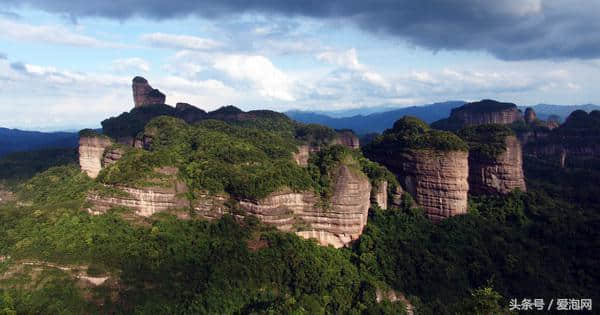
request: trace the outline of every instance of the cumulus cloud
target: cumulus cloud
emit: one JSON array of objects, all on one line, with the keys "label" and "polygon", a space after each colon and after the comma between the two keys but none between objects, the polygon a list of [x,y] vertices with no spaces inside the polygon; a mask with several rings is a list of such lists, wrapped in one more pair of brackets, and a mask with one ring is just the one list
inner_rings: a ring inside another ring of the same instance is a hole
[{"label": "cumulus cloud", "polygon": [[17,40],[26,40],[36,42],[40,42],[65,45],[85,47],[106,48],[123,47],[123,45],[100,40],[92,37],[72,32],[68,29],[62,26],[52,25],[34,25],[5,20],[0,20],[0,37],[5,37]]},{"label": "cumulus cloud", "polygon": [[234,79],[251,81],[261,96],[287,101],[293,101],[295,98],[292,93],[292,81],[289,77],[276,67],[273,64],[269,59],[263,56],[229,55],[224,55],[216,57],[214,64],[215,69],[225,72]]},{"label": "cumulus cloud", "polygon": [[83,2],[72,0],[45,1],[39,0],[4,0],[5,5],[17,7],[27,4],[47,11],[78,17],[99,16],[122,20],[136,16],[158,19],[168,19],[191,15],[214,18],[243,13],[289,16],[303,16],[328,20],[341,19],[368,31],[402,38],[412,44],[435,50],[478,50],[487,51],[502,59],[513,60],[555,58],[594,58],[600,56],[600,43],[597,36],[600,26],[597,14],[600,10],[600,2],[585,0],[513,0],[497,1],[463,0],[452,1],[426,0],[421,1],[405,0],[392,1],[382,0],[369,1],[353,0],[312,1],[308,4],[291,1],[275,1],[261,0],[240,2],[236,0],[200,1],[192,3],[182,0],[145,2],[143,6],[134,1],[120,0],[116,1],[92,0]]},{"label": "cumulus cloud", "polygon": [[[340,52],[334,51],[328,51],[317,54],[316,58],[338,66],[350,72],[351,79],[364,81],[378,87],[386,89],[390,87],[390,84],[386,81],[382,75],[374,71],[368,69],[368,67],[359,62],[357,53],[355,48],[348,49],[350,50]],[[341,74],[340,69],[336,73]]]},{"label": "cumulus cloud", "polygon": [[145,60],[141,58],[137,57],[133,57],[131,58],[117,59],[113,61],[111,66],[113,71],[121,73],[140,72],[146,72],[150,71],[150,64]]},{"label": "cumulus cloud", "polygon": [[150,45],[158,47],[178,49],[197,50],[203,51],[204,50],[211,50],[222,47],[224,45],[220,42],[215,40],[193,36],[161,33],[153,33],[149,34],[145,34],[141,36],[142,41]]}]

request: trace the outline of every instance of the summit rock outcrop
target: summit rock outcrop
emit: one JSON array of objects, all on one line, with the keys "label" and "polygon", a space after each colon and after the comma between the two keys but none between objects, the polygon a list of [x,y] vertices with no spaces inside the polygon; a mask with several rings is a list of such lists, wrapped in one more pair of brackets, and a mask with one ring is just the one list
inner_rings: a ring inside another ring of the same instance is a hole
[{"label": "summit rock outcrop", "polygon": [[469,144],[469,192],[474,195],[489,194],[506,194],[516,189],[526,192],[526,187],[523,169],[523,161],[521,144],[513,132],[508,127],[500,125],[481,125],[462,129],[458,134]]},{"label": "summit rock outcrop", "polygon": [[449,132],[430,129],[428,125],[417,118],[405,116],[394,124],[393,128],[385,131],[383,135],[378,137],[364,149],[366,156],[384,165],[396,175],[404,191],[412,195],[416,203],[424,209],[427,215],[432,221],[437,222],[452,216],[466,213],[467,208],[468,178],[468,152],[467,145],[455,135]]},{"label": "summit rock outcrop", "polygon": [[449,118],[440,120],[432,123],[432,127],[437,129],[455,131],[465,127],[488,124],[499,124],[503,125],[510,124],[523,120],[523,115],[514,103],[505,103],[492,100],[483,100],[476,102],[468,103],[462,106],[452,109],[451,113]]},{"label": "summit rock outcrop", "polygon": [[152,88],[152,87],[145,78],[137,76],[133,79],[132,84],[133,96],[135,107],[140,107],[150,105],[161,104],[165,104],[166,96],[157,89]]}]

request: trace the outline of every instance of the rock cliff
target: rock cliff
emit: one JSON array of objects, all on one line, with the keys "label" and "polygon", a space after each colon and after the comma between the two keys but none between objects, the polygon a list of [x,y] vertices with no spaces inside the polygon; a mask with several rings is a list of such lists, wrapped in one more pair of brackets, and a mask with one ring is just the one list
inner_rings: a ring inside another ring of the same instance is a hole
[{"label": "rock cliff", "polygon": [[394,160],[388,162],[399,174],[399,179],[404,189],[413,196],[417,204],[423,208],[428,216],[432,221],[437,222],[454,215],[467,213],[467,194],[469,189],[468,180],[468,153],[461,151],[450,151],[446,152],[430,150],[413,150],[398,154]]},{"label": "rock cliff", "polygon": [[[423,208],[430,219],[435,222],[451,216],[466,213],[467,208],[468,178],[468,153],[466,143],[452,133],[430,129],[423,121],[413,117],[404,117],[396,122],[393,128],[385,131],[383,135],[375,139],[365,150],[366,156],[384,165],[396,175],[403,189],[413,196],[416,203]],[[391,197],[395,204],[401,204],[401,191]]]},{"label": "rock cliff", "polygon": [[84,133],[80,134],[79,147],[79,162],[81,169],[85,172],[92,178],[96,178],[101,170],[102,168],[102,162],[104,158],[104,154],[105,150],[114,144],[112,140],[104,136],[90,133],[88,134]]},{"label": "rock cliff", "polygon": [[521,144],[515,135],[513,131],[506,126],[500,125],[480,125],[462,129],[457,133],[469,144],[469,179],[470,193],[475,194],[506,194],[517,188],[523,191],[527,190],[526,189],[523,171],[522,154]]},{"label": "rock cliff", "polygon": [[533,108],[529,107],[527,108],[526,108],[524,116],[525,123],[530,124],[536,121],[537,120],[537,116]]},{"label": "rock cliff", "polygon": [[478,102],[468,103],[452,110],[449,118],[440,120],[432,123],[432,127],[438,129],[456,131],[464,127],[487,124],[511,124],[515,122],[523,120],[523,115],[514,103],[503,103],[492,100],[483,100]]},{"label": "rock cliff", "polygon": [[515,136],[508,136],[505,140],[505,144],[506,150],[495,158],[481,157],[483,156],[471,152],[469,158],[469,182],[470,192],[474,194],[506,194],[518,188],[522,191],[526,191],[526,186],[524,178],[522,163],[522,153],[521,144]]},{"label": "rock cliff", "polygon": [[386,181],[381,181],[375,185],[373,185],[371,195],[371,202],[375,204],[381,208],[381,209],[386,210],[388,207],[388,191],[387,193],[388,186],[388,182]]},{"label": "rock cliff", "polygon": [[315,238],[323,245],[331,245],[337,248],[341,247],[358,238],[367,222],[371,187],[368,178],[363,174],[354,170],[342,164],[335,172],[334,176],[335,180],[334,192],[330,204],[323,209],[320,205],[320,198],[311,192],[303,192],[299,193],[287,191],[276,192],[264,199],[257,201],[244,200],[240,201],[240,208],[248,214],[256,216],[263,222],[274,225],[279,229],[285,231],[292,231],[305,238]]},{"label": "rock cliff", "polygon": [[348,147],[354,149],[358,149],[360,148],[360,144],[359,139],[351,130],[342,130],[338,131],[334,139],[332,144],[340,144]]},{"label": "rock cliff", "polygon": [[133,79],[132,84],[133,96],[135,107],[140,107],[150,105],[161,104],[165,104],[165,95],[157,89],[153,89],[150,85],[146,79],[138,76]]}]

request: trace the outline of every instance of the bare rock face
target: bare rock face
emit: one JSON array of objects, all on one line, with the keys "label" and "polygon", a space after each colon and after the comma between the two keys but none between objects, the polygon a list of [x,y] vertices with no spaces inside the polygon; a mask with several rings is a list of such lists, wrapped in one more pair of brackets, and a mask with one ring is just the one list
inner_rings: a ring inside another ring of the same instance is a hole
[{"label": "bare rock face", "polygon": [[294,161],[300,166],[304,167],[308,165],[308,162],[310,154],[310,146],[308,145],[301,145],[297,147],[298,152],[294,153],[293,156]]},{"label": "bare rock face", "polygon": [[329,206],[324,209],[318,206],[320,199],[311,192],[297,192],[283,191],[274,193],[264,199],[257,201],[244,200],[240,201],[240,208],[248,214],[256,216],[263,222],[274,225],[279,229],[285,231],[292,231],[305,238],[316,238],[323,245],[331,245],[337,248],[344,246],[359,237],[367,221],[370,198],[371,185],[364,174],[353,171],[348,166],[341,165],[334,175],[335,181],[334,192]]},{"label": "bare rock face", "polygon": [[536,121],[537,117],[537,116],[533,108],[529,107],[525,109],[524,119],[527,124],[530,124]]},{"label": "bare rock face", "polygon": [[358,149],[360,148],[360,144],[359,139],[352,131],[348,130],[342,130],[344,131],[339,131],[334,139],[332,144],[340,144],[348,147],[354,149]]},{"label": "bare rock face", "polygon": [[506,194],[518,188],[522,191],[526,191],[526,186],[524,178],[522,163],[522,153],[521,144],[515,136],[508,136],[505,140],[506,150],[494,159],[486,158],[473,154],[469,154],[469,182],[470,192],[474,194]]},{"label": "bare rock face", "polygon": [[125,153],[123,149],[118,147],[113,147],[105,150],[103,159],[102,160],[102,167],[106,167],[115,163],[120,159],[121,159],[124,153]]},{"label": "bare rock face", "polygon": [[79,142],[79,162],[81,170],[87,173],[92,178],[96,178],[102,168],[102,162],[106,148],[110,147],[114,144],[109,138],[102,136],[81,136]]},{"label": "bare rock face", "polygon": [[467,213],[467,196],[469,188],[468,180],[468,152],[458,151],[414,150],[407,150],[388,157],[383,163],[396,173],[404,189],[413,196],[415,202],[425,210],[426,214],[432,221],[438,222],[451,216]]},{"label": "bare rock face", "polygon": [[113,207],[128,207],[134,209],[136,215],[144,217],[149,217],[155,213],[174,208],[180,208],[189,207],[189,203],[186,198],[182,195],[188,191],[186,185],[182,182],[176,179],[177,169],[172,167],[165,167],[155,170],[163,175],[168,176],[173,180],[167,185],[161,185],[139,188],[120,186],[113,186],[112,188],[118,191],[108,196],[95,193],[88,194],[87,200],[93,205],[89,212],[96,213],[104,213],[109,209]]},{"label": "bare rock face", "polygon": [[14,194],[10,191],[5,189],[0,185],[0,204],[14,200]]},{"label": "bare rock face", "polygon": [[92,203],[94,212],[99,213],[105,213],[109,208],[122,206],[134,209],[136,215],[144,217],[148,217],[158,212],[164,211],[171,208],[181,208],[187,205],[187,201],[177,196],[177,190],[172,188],[154,187],[137,188],[125,187],[114,187],[121,191],[118,195],[108,196],[103,196],[94,194],[90,194],[87,199]]},{"label": "bare rock face", "polygon": [[387,190],[388,186],[388,182],[386,181],[382,181],[372,187],[371,196],[371,202],[379,206],[381,209],[386,210],[388,207],[388,194]]},{"label": "bare rock face", "polygon": [[150,85],[147,80],[143,78],[138,76],[133,79],[132,86],[134,102],[136,108],[142,106],[158,104],[164,104],[166,96],[157,89],[153,89]]},{"label": "bare rock face", "polygon": [[398,207],[400,207],[402,204],[402,196],[404,193],[404,191],[401,186],[397,186],[391,195],[391,205]]},{"label": "bare rock face", "polygon": [[195,106],[185,103],[177,103],[175,108],[177,117],[179,117],[184,120],[188,123],[193,123],[201,120],[207,117],[208,114],[203,110]]},{"label": "bare rock face", "polygon": [[455,131],[465,127],[489,124],[498,124],[502,125],[511,124],[515,122],[523,120],[523,115],[514,103],[503,103],[492,100],[483,100],[478,102],[468,103],[452,110],[449,118],[440,120],[432,123],[432,127],[438,129]]}]

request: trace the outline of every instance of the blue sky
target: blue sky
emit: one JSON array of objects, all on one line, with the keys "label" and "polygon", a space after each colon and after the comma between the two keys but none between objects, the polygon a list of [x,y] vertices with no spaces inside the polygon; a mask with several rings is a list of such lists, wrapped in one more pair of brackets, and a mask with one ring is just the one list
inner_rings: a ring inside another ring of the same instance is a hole
[{"label": "blue sky", "polygon": [[600,103],[600,29],[597,21],[600,5],[593,1],[577,0],[506,0],[500,4],[476,0],[456,0],[453,6],[443,5],[444,1],[423,1],[425,8],[406,1],[373,1],[369,7],[353,1],[308,2],[303,6],[274,5],[269,1],[252,1],[253,6],[245,7],[234,1],[206,2],[201,6],[175,0],[168,6],[159,1],[139,2],[122,0],[113,7],[102,1],[23,1],[1,0],[0,5],[0,126],[27,129],[53,130],[97,127],[102,119],[133,108],[130,79],[139,74],[167,95],[167,103],[187,102],[209,111],[230,103],[245,109],[267,108],[281,111],[290,109],[323,110],[387,105],[400,107],[449,100],[474,100],[490,98],[522,104],[569,104]]}]

